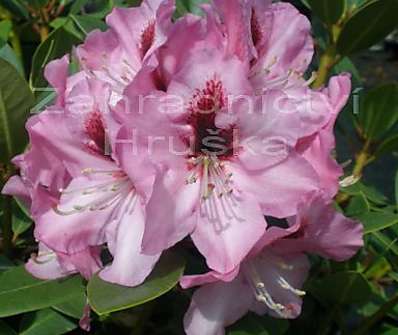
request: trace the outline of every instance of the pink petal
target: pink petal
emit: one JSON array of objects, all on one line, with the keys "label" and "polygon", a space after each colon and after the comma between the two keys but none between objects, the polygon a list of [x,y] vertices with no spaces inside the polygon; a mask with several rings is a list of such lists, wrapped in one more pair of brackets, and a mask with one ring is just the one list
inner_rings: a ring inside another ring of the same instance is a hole
[{"label": "pink petal", "polygon": [[240,268],[238,267],[231,272],[226,274],[222,274],[214,271],[211,271],[207,273],[199,275],[189,275],[183,276],[180,280],[180,284],[183,289],[190,288],[196,286],[201,286],[207,284],[214,283],[220,281],[226,282],[230,282],[238,276]]},{"label": "pink petal", "polygon": [[330,200],[326,200],[322,193],[315,193],[299,206],[299,213],[296,219],[296,224],[300,226],[299,237],[282,240],[278,243],[278,246],[292,252],[304,252],[320,254],[320,256],[338,261],[343,261],[352,257],[363,245],[363,227],[359,222],[346,218],[332,207]]},{"label": "pink petal", "polygon": [[193,296],[191,304],[184,318],[184,327],[187,335],[225,335],[224,327],[231,325],[244,315],[249,309],[254,299],[252,292],[249,286],[245,285],[239,280],[235,280],[229,283],[215,283],[206,285],[196,291]]},{"label": "pink petal", "polygon": [[319,185],[318,176],[310,165],[301,157],[295,153],[291,153],[288,158],[276,165],[263,170],[253,171],[246,170],[242,166],[237,164],[231,165],[231,169],[239,187],[256,199],[261,205],[263,213],[266,215],[282,218],[297,214],[297,206],[301,200],[302,196],[318,189]]},{"label": "pink petal", "polygon": [[155,254],[174,245],[192,232],[196,224],[197,216],[195,212],[199,197],[200,188],[198,183],[191,184],[187,185],[184,179],[175,171],[170,171],[158,176],[154,186],[154,192],[146,208],[147,212],[147,218],[143,240],[143,251],[151,254]]},{"label": "pink petal", "polygon": [[[246,256],[264,232],[267,226],[257,200],[247,193],[242,193],[237,195],[225,195],[221,198],[215,193],[207,199],[202,201],[201,208],[201,213],[199,214],[197,226],[191,235],[192,239],[199,251],[203,254],[206,259],[207,264],[211,269],[224,274],[234,270]],[[244,233],[245,238],[241,239]]]},{"label": "pink petal", "polygon": [[104,280],[121,285],[130,286],[135,286],[141,284],[151,272],[160,255],[146,255],[141,252],[141,244],[144,231],[145,219],[143,209],[141,205],[137,203],[134,209],[131,213],[127,207],[123,208],[124,215],[121,217],[120,221],[116,221],[107,227],[107,236],[108,246],[113,256],[113,262],[100,272],[100,277]]},{"label": "pink petal", "polygon": [[262,20],[271,20],[272,24],[271,31],[267,35],[267,41],[263,42],[264,48],[260,53],[259,57],[252,70],[252,82],[255,87],[260,88],[267,87],[268,83],[277,78],[281,79],[285,78],[289,71],[296,74],[303,74],[306,70],[312,59],[314,51],[313,40],[311,34],[311,25],[307,18],[303,15],[293,6],[287,3],[274,3],[269,8],[269,14]]}]

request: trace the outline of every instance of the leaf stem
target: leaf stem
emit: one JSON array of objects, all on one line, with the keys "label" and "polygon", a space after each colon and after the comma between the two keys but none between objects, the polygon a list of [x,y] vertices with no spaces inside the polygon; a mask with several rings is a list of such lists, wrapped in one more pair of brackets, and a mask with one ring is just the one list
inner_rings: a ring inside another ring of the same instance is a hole
[{"label": "leaf stem", "polygon": [[338,62],[339,58],[336,52],[335,46],[334,45],[330,45],[322,55],[321,54],[319,68],[317,75],[317,77],[313,85],[313,88],[319,88],[323,86],[326,82],[328,78],[330,72],[335,64]]}]

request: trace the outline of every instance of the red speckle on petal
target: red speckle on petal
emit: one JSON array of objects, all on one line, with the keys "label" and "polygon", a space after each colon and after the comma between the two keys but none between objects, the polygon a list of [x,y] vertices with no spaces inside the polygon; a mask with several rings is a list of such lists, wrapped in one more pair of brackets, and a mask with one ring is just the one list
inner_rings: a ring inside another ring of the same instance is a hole
[{"label": "red speckle on petal", "polygon": [[144,57],[153,44],[155,37],[155,22],[152,21],[148,23],[148,24],[141,34],[141,53],[143,59]]},{"label": "red speckle on petal", "polygon": [[88,136],[92,141],[92,143],[88,145],[96,151],[103,153],[105,148],[105,132],[101,114],[97,110],[89,114],[85,122],[84,127],[85,125],[85,130]]},{"label": "red speckle on petal", "polygon": [[262,40],[263,36],[263,34],[254,8],[252,8],[251,19],[251,30],[252,38],[254,46],[257,46],[260,41]]}]

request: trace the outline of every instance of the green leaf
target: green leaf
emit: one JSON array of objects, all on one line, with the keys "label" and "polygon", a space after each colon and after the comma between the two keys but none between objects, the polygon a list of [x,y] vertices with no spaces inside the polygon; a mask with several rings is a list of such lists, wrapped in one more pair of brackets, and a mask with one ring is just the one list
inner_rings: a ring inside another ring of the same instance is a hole
[{"label": "green leaf", "polygon": [[377,241],[379,245],[383,250],[383,253],[391,252],[395,254],[394,255],[398,256],[398,250],[397,239],[392,240],[386,233],[378,231],[372,233],[372,235]]},{"label": "green leaf", "polygon": [[307,2],[310,6],[314,13],[325,23],[329,25],[337,23],[342,16],[344,12],[345,8],[345,0],[332,0],[334,1],[326,0],[307,0]]},{"label": "green leaf", "polygon": [[202,10],[200,9],[200,5],[209,2],[209,0],[177,0],[176,3],[176,11],[177,17],[181,17],[187,13],[193,13],[198,15],[202,14]]},{"label": "green leaf", "polygon": [[396,28],[398,24],[396,17],[396,13],[398,12],[398,0],[375,0],[367,3],[359,8],[348,20],[345,24],[340,34],[337,44],[337,50],[341,55],[346,56],[368,48],[380,41]]},{"label": "green leaf", "polygon": [[347,187],[341,188],[341,192],[345,193],[352,196],[365,196],[367,200],[379,205],[383,205],[387,204],[387,198],[377,190],[371,187],[367,186],[360,182],[358,182],[353,185]]},{"label": "green leaf", "polygon": [[33,222],[20,208],[20,207],[15,204],[14,208],[13,209],[12,228],[13,232],[16,237],[22,234],[32,226]]},{"label": "green leaf", "polygon": [[370,206],[366,198],[363,194],[359,194],[361,195],[354,196],[350,201],[350,202],[345,211],[345,214],[350,217],[355,217],[359,215],[370,211]]},{"label": "green leaf", "polygon": [[4,322],[5,321],[0,320],[0,334],[3,335],[17,335],[17,332],[14,330]]},{"label": "green leaf", "polygon": [[348,271],[346,272],[339,272],[328,276],[322,279],[315,279],[310,281],[308,285],[308,290],[323,304],[331,303],[336,304],[347,304],[358,303],[367,301],[372,292],[369,282],[365,279],[363,275],[357,272]]},{"label": "green leaf", "polygon": [[33,222],[29,219],[25,217],[22,217],[17,215],[13,215],[12,222],[12,229],[15,236],[18,236],[22,234],[26,231],[32,226]]},{"label": "green leaf", "polygon": [[364,226],[364,233],[366,234],[379,231],[385,229],[394,225],[398,223],[398,214],[391,213],[387,212],[370,212],[357,216]]},{"label": "green leaf", "polygon": [[184,271],[185,263],[183,259],[177,254],[173,252],[166,252],[161,258],[152,273],[143,284],[136,287],[126,287],[109,283],[101,280],[98,276],[95,276],[89,281],[87,289],[89,302],[92,308],[97,314],[102,315],[117,311],[134,307],[155,299],[172,289],[178,282]]},{"label": "green leaf", "polygon": [[80,276],[74,276],[69,278],[57,280],[40,280],[33,277],[22,267],[15,267],[0,274],[0,317],[4,317],[18,314],[45,308],[67,301],[78,295],[81,295],[84,290]]},{"label": "green leaf", "polygon": [[34,101],[33,96],[27,84],[17,71],[11,64],[4,60],[0,59],[0,153],[0,162],[8,163],[13,156],[23,150],[27,142],[27,137],[24,129],[24,125],[28,115],[29,109],[32,105]]},{"label": "green leaf", "polygon": [[25,77],[25,73],[22,65],[20,60],[11,47],[7,44],[4,45],[4,46],[0,48],[0,58],[3,59],[13,65],[21,76],[21,77]]},{"label": "green leaf", "polygon": [[81,294],[78,294],[74,296],[69,300],[56,305],[52,306],[52,308],[68,316],[76,319],[80,319],[83,314],[83,310],[87,302],[87,298],[85,292],[82,291]]},{"label": "green leaf", "polygon": [[72,14],[78,14],[81,10],[90,0],[76,0],[74,1],[69,13]]},{"label": "green leaf", "polygon": [[396,328],[392,328],[394,329],[390,329],[380,334],[381,335],[398,335],[398,329]]},{"label": "green leaf", "polygon": [[61,57],[71,51],[73,46],[79,43],[81,40],[75,36],[68,32],[62,27],[54,30],[49,36],[37,49],[33,57],[32,64],[32,72],[30,78],[30,82],[32,87],[37,88],[47,88],[47,82],[44,77],[44,71],[45,67],[50,61]]},{"label": "green leaf", "polygon": [[359,71],[353,62],[347,57],[343,57],[340,62],[335,65],[333,69],[333,73],[337,75],[343,72],[349,72],[352,76],[353,80],[356,85],[361,85],[362,81],[363,81],[359,72]]},{"label": "green leaf", "polygon": [[289,327],[289,322],[286,320],[273,318],[268,316],[260,316],[253,314],[249,314],[239,321],[227,331],[227,335],[281,335],[285,334]]},{"label": "green leaf", "polygon": [[4,41],[8,41],[8,38],[11,32],[12,28],[12,22],[9,20],[4,20],[0,21],[0,39]]},{"label": "green leaf", "polygon": [[22,328],[18,335],[61,335],[69,332],[77,328],[77,324],[66,318],[52,309],[48,308],[48,309],[41,310],[26,316],[24,318],[22,321]]},{"label": "green leaf", "polygon": [[90,7],[89,16],[98,18],[102,19],[103,18],[110,13],[114,6],[114,1],[112,0],[97,0],[92,2]]},{"label": "green leaf", "polygon": [[377,87],[369,91],[365,96],[362,107],[360,111],[358,121],[367,139],[378,139],[394,126],[398,120],[398,84],[392,83],[393,84],[388,84]]},{"label": "green leaf", "polygon": [[103,31],[107,30],[107,25],[100,19],[99,18],[87,15],[83,16],[76,15],[70,15],[70,17],[73,22],[75,26],[75,31],[80,33],[81,38],[84,39],[92,30],[99,29]]}]

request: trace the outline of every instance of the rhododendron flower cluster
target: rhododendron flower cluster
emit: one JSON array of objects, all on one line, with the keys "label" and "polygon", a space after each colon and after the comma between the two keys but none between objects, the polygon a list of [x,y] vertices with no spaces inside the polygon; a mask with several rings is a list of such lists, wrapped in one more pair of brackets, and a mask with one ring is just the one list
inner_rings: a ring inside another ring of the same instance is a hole
[{"label": "rhododendron flower cluster", "polygon": [[[31,117],[26,126],[30,139],[29,149],[13,160],[21,174],[10,179],[3,192],[18,197],[26,203],[35,222],[35,237],[39,244],[38,252],[28,261],[26,268],[37,278],[59,278],[78,272],[88,279],[97,272],[104,281],[133,287],[144,282],[163,252],[185,239],[194,245],[206,261],[208,272],[204,274],[187,274],[180,280],[183,288],[198,286],[184,321],[186,334],[219,334],[249,311],[281,318],[294,318],[300,315],[304,284],[310,265],[307,255],[312,254],[338,261],[350,259],[362,245],[362,226],[335,211],[332,202],[338,190],[342,170],[332,156],[334,145],[333,127],[337,117],[350,95],[350,76],[344,74],[331,78],[328,86],[317,90],[309,88],[314,76],[306,72],[314,54],[309,21],[291,5],[263,0],[217,0],[202,6],[203,16],[187,15],[178,19],[173,18],[174,4],[172,0],[144,0],[140,7],[115,9],[107,18],[108,31],[93,31],[73,53],[50,63],[45,72],[47,80],[57,93],[56,101],[39,114]],[[112,257],[110,262],[105,262],[101,254],[106,249]],[[70,73],[70,62],[78,64],[78,72]]]}]

